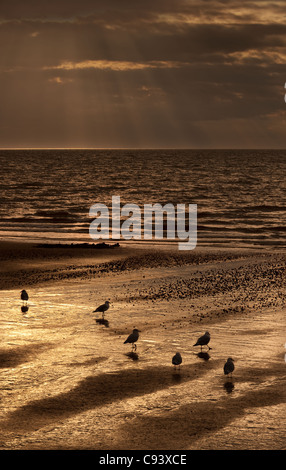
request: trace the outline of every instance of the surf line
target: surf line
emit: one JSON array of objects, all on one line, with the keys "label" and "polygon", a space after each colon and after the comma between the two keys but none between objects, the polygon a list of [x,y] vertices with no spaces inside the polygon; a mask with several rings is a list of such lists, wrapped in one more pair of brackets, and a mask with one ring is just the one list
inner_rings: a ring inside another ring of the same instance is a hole
[{"label": "surf line", "polygon": [[165,238],[169,240],[181,240],[178,244],[179,250],[192,250],[196,247],[197,241],[197,204],[177,204],[175,208],[174,204],[168,203],[163,206],[159,203],[143,205],[143,211],[137,204],[131,203],[127,203],[121,207],[120,196],[112,196],[111,212],[105,204],[99,203],[94,204],[90,207],[89,216],[95,218],[91,223],[89,227],[89,234],[91,238],[95,240],[102,239],[108,239],[119,240],[122,238],[126,240],[141,240],[143,235],[143,240],[161,240]]}]

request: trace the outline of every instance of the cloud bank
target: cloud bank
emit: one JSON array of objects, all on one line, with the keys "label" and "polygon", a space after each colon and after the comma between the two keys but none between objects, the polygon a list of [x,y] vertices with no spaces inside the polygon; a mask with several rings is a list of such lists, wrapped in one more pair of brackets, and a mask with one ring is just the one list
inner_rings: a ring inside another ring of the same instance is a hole
[{"label": "cloud bank", "polygon": [[286,48],[285,3],[281,1],[261,1],[175,0],[132,1],[128,0],[37,1],[3,0],[0,7],[0,88],[2,108],[2,125],[0,129],[0,146],[6,146],[145,147],[285,147],[285,110],[284,93]]}]

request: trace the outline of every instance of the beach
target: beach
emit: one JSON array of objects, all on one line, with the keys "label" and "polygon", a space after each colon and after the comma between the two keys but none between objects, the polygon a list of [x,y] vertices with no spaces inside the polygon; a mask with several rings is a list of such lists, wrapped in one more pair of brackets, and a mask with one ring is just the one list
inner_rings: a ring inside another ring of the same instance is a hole
[{"label": "beach", "polygon": [[[0,449],[5,450],[234,450],[285,450],[286,425],[285,406],[285,272],[286,264],[284,251],[228,249],[199,249],[182,253],[175,247],[160,248],[129,245],[98,249],[91,247],[48,247],[30,243],[0,242],[1,275],[0,294],[2,340],[0,350],[1,384],[1,416]],[[136,351],[124,342],[134,327],[140,330]],[[196,339],[208,330],[211,336],[209,347],[195,347]],[[224,376],[223,367],[228,357],[234,358],[235,369],[232,377]],[[176,351],[181,353],[184,362],[176,370],[171,361]],[[106,301],[110,300],[110,307],[103,318],[95,309]],[[19,299],[22,288],[30,294],[27,306]]]},{"label": "beach", "polygon": [[[11,457],[36,456],[41,464],[45,450],[58,462],[61,451],[72,451],[83,467],[83,456],[93,450],[88,465],[114,464],[137,468],[136,464],[155,465],[179,465],[178,459],[170,461],[167,456],[186,457],[188,468],[203,460],[212,466],[214,453],[228,465],[236,464],[237,451],[278,451],[286,450],[286,159],[285,106],[286,102],[285,49],[285,2],[189,1],[36,1],[1,1],[1,52],[0,57],[1,107],[0,146],[0,449]],[[150,456],[144,461],[136,456]],[[225,455],[218,451],[235,451]]]}]

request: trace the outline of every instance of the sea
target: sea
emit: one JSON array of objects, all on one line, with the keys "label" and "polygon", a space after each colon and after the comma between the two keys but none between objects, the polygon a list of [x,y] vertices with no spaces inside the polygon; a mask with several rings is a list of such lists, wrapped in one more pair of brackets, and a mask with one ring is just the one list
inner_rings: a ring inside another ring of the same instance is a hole
[{"label": "sea", "polygon": [[[99,243],[90,237],[89,228],[93,219],[90,215],[90,207],[95,204],[104,204],[111,210],[112,196],[119,196],[121,204],[135,204],[143,209],[144,204],[174,204],[197,205],[197,247],[214,248],[218,247],[282,249],[286,248],[286,150],[237,150],[125,149],[46,149],[18,150],[0,150],[0,240],[67,243]],[[173,241],[163,238],[152,243],[173,243]],[[143,238],[135,243],[151,243]],[[113,240],[111,232],[108,239]]]}]

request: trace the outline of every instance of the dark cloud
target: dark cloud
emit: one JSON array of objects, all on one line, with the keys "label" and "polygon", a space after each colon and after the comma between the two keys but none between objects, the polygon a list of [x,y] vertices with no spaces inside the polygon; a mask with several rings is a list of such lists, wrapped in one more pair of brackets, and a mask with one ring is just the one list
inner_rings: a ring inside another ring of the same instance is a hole
[{"label": "dark cloud", "polygon": [[245,141],[249,146],[251,126],[254,147],[267,142],[269,146],[286,146],[282,123],[284,119],[285,48],[286,27],[280,20],[285,2],[256,2],[185,0],[132,0],[24,1],[1,1],[0,10],[0,84],[1,111],[0,146],[171,146],[242,145],[245,132]]},{"label": "dark cloud", "polygon": [[[7,64],[36,66],[43,65],[57,65],[60,61],[67,60],[81,61],[88,60],[101,60],[158,61],[168,60],[194,63],[194,61],[213,63],[225,61],[228,55],[235,52],[253,50],[260,52],[278,50],[285,53],[286,37],[286,25],[237,25],[233,26],[225,25],[185,25],[184,29],[169,28],[167,33],[165,29],[159,34],[144,28],[138,28],[136,32],[112,30],[108,31],[103,27],[90,24],[86,25],[49,23],[38,27],[33,23],[29,22],[24,24],[2,25],[0,33],[2,39],[0,49],[2,58],[0,62]],[[228,59],[232,61],[231,55]]]},{"label": "dark cloud", "polygon": [[283,0],[277,0],[271,3],[267,0],[247,1],[229,0],[224,1],[214,0],[140,0],[133,1],[129,0],[86,0],[25,0],[3,0],[0,5],[0,18],[7,20],[24,20],[28,18],[47,20],[54,19],[69,20],[76,18],[88,19],[92,17],[99,22],[104,20],[114,24],[130,23],[131,21],[150,20],[154,21],[158,17],[162,18],[167,15],[177,15],[181,17],[189,15],[193,17],[215,19],[226,19],[229,24],[239,21],[257,22],[265,18],[270,22],[280,14],[284,12],[285,5]]}]

